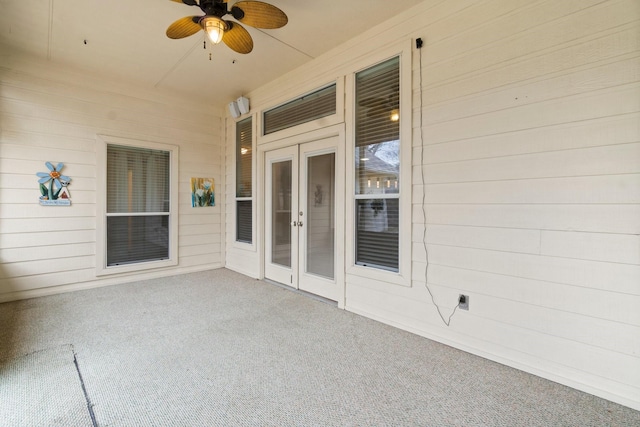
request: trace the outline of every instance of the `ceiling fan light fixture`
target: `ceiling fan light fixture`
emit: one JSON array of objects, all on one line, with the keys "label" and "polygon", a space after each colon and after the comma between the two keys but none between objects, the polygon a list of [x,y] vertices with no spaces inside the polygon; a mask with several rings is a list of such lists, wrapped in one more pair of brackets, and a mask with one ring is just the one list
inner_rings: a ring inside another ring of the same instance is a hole
[{"label": "ceiling fan light fixture", "polygon": [[221,19],[217,17],[213,16],[206,16],[199,22],[207,35],[209,39],[213,44],[217,44],[223,39],[224,33],[227,28],[226,23]]}]

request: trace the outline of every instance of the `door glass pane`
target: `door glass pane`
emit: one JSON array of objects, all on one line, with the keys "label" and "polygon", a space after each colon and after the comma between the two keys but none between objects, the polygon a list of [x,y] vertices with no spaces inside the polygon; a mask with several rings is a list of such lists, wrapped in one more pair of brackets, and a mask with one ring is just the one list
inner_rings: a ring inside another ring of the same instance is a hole
[{"label": "door glass pane", "polygon": [[335,225],[335,153],[309,157],[307,163],[307,203],[306,212],[308,213],[305,226],[307,235],[306,244],[306,272],[333,279],[334,275]]},{"label": "door glass pane", "polygon": [[291,267],[291,197],[292,183],[291,179],[292,171],[292,161],[288,160],[274,163],[272,163],[272,195],[272,241],[271,262],[282,266]]}]

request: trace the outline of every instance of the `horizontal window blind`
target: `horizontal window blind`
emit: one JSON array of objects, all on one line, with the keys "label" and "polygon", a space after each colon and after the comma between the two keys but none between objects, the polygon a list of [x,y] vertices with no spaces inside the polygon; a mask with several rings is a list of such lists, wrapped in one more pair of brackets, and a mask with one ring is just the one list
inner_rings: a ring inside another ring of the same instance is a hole
[{"label": "horizontal window blind", "polygon": [[241,121],[236,124],[236,197],[252,197],[252,118],[250,117]]},{"label": "horizontal window blind", "polygon": [[116,213],[169,212],[169,193],[170,187],[169,183],[170,153],[158,150],[112,145],[107,146],[107,213]]},{"label": "horizontal window blind", "polygon": [[331,115],[336,113],[336,84],[327,87],[293,100],[282,105],[267,111],[263,113],[264,131],[265,135],[285,129],[314,120]]},{"label": "horizontal window blind", "polygon": [[107,217],[107,265],[110,266],[157,260],[164,260],[169,258],[168,232],[169,228],[169,216],[154,215],[152,216],[123,216]]},{"label": "horizontal window blind", "polygon": [[106,188],[107,212],[107,266],[117,265],[169,258],[170,175],[170,153],[165,151],[142,148],[113,145],[107,145],[107,184]]},{"label": "horizontal window blind", "polygon": [[244,201],[236,201],[236,242],[252,243],[252,200],[248,200]]},{"label": "horizontal window blind", "polygon": [[253,141],[252,130],[252,118],[250,117],[236,123],[236,198],[241,200],[236,200],[236,241],[246,243],[252,243],[252,207],[253,203],[252,198],[252,154]]},{"label": "horizontal window blind", "polygon": [[400,135],[399,106],[399,57],[390,60],[357,74],[356,81],[356,146],[361,146],[398,140]]},{"label": "horizontal window blind", "polygon": [[400,125],[399,58],[396,57],[356,74],[355,139],[355,204],[356,214],[355,256],[356,264],[371,267],[395,271],[399,271],[399,215]]},{"label": "horizontal window blind", "polygon": [[398,220],[399,216],[398,199],[358,199],[357,204],[357,213],[356,258],[357,264],[366,266],[377,267],[397,271],[399,264],[399,233]]}]

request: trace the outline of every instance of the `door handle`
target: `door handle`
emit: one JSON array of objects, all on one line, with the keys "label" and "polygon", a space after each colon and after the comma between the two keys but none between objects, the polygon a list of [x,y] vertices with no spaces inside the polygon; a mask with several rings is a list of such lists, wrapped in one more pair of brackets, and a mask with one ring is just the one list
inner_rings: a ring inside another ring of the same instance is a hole
[{"label": "door handle", "polygon": [[291,224],[291,225],[295,227],[296,225],[297,227],[297,222],[296,221],[292,221]]},{"label": "door handle", "polygon": [[301,228],[303,226],[303,222],[301,221],[299,221],[298,224]]}]

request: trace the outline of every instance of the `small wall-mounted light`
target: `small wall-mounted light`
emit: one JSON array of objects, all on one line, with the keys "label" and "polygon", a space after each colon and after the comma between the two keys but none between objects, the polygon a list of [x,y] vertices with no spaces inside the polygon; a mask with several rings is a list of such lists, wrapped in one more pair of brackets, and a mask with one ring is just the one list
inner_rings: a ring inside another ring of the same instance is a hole
[{"label": "small wall-mounted light", "polygon": [[399,111],[396,109],[395,109],[391,111],[390,120],[395,122],[399,121]]}]

